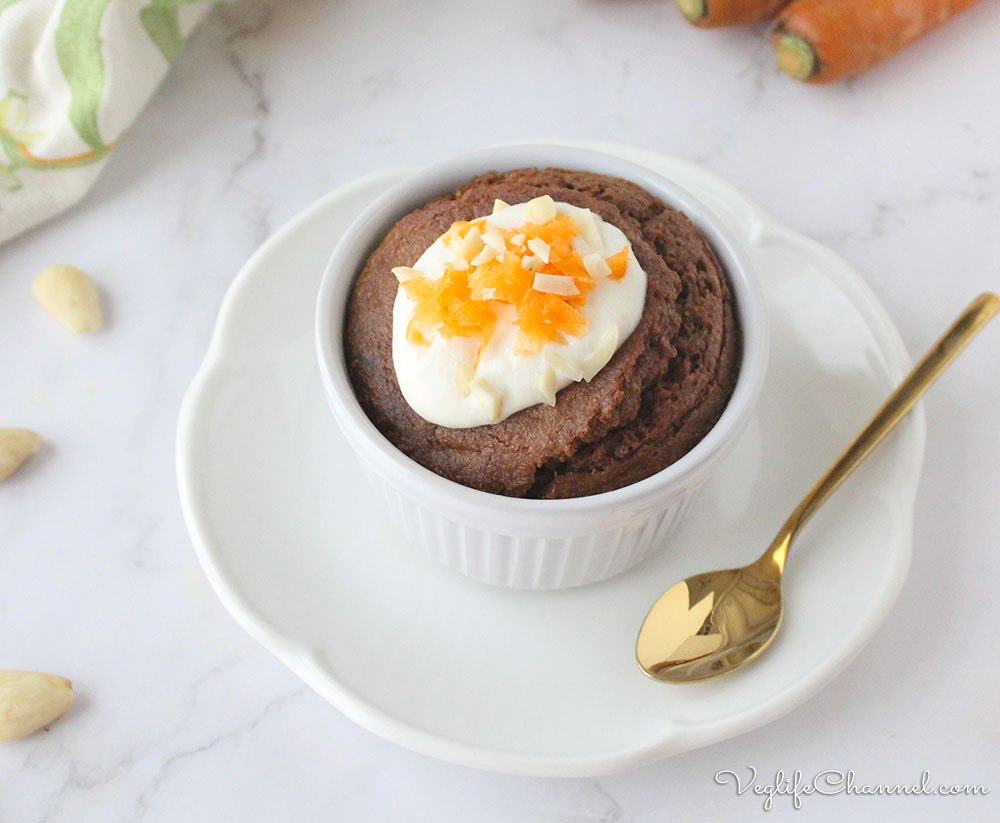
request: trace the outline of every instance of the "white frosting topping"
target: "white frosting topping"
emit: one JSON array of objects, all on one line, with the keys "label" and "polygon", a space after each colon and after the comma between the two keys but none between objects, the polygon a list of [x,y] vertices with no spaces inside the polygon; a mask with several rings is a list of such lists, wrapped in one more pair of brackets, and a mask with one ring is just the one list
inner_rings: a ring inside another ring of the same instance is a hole
[{"label": "white frosting topping", "polygon": [[[591,380],[638,325],[645,299],[646,274],[636,260],[624,232],[589,211],[546,197],[508,207],[499,200],[483,231],[473,228],[451,249],[443,236],[433,243],[410,268],[395,270],[401,281],[417,275],[437,280],[448,263],[457,270],[471,269],[503,254],[505,239],[494,229],[517,230],[527,222],[547,221],[558,215],[569,215],[579,231],[573,245],[595,282],[580,310],[588,323],[581,337],[565,333],[565,344],[547,342],[538,354],[520,354],[515,351],[517,331],[515,306],[494,301],[497,317],[495,330],[480,354],[477,339],[432,333],[428,346],[409,342],[406,332],[416,306],[402,286],[398,290],[393,311],[393,361],[400,389],[407,403],[425,420],[444,427],[463,428],[495,423],[520,410],[541,403],[554,404],[555,393],[578,379]],[[532,270],[546,263],[550,249],[539,237],[525,248],[515,248],[525,269]],[[536,273],[533,288],[553,294],[575,294],[572,277],[553,281],[558,275]],[[629,247],[624,276],[617,280],[607,276],[611,270],[604,260]],[[525,242],[515,235],[510,246]]]}]

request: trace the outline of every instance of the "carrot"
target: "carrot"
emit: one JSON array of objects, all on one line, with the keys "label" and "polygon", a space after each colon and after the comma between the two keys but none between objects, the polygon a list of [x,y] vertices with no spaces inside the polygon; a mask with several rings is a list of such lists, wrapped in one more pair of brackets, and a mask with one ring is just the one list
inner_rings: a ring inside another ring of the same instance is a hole
[{"label": "carrot", "polygon": [[773,41],[779,69],[793,77],[812,83],[825,83],[861,73],[890,56],[921,36],[977,2],[979,0],[795,0],[780,12],[773,28]]},{"label": "carrot", "polygon": [[675,0],[676,4],[684,16],[695,25],[706,28],[754,23],[770,18],[783,6],[788,4],[789,0]]}]

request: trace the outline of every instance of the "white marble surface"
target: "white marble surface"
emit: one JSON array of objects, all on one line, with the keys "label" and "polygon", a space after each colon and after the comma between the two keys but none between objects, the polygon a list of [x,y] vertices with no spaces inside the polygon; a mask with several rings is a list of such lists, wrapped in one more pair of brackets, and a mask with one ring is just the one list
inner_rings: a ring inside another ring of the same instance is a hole
[{"label": "white marble surface", "polygon": [[[0,667],[56,671],[75,680],[78,705],[46,733],[0,747],[0,821],[215,821],[230,820],[637,821],[744,816],[799,819],[995,819],[1000,809],[1000,663],[993,653],[998,618],[1000,435],[999,325],[985,332],[927,399],[928,449],[915,522],[913,567],[899,602],[877,637],[845,672],[810,702],[764,729],[639,770],[599,780],[546,780],[493,775],[437,762],[385,743],[330,708],[239,629],[216,600],[196,562],[180,516],[173,470],[174,430],[180,399],[206,348],[221,297],[245,259],[275,228],[329,189],[371,169],[423,161],[494,140],[546,136],[594,137],[635,143],[693,159],[729,179],[779,219],[828,245],[851,262],[883,301],[913,353],[919,353],[976,292],[1000,288],[1000,113],[996,107],[1000,5],[989,0],[876,71],[834,88],[809,88],[775,74],[763,29],[705,33],[687,27],[667,0],[523,0],[484,8],[457,2],[246,0],[210,14],[88,198],[74,210],[0,248],[0,424],[34,427],[49,443],[36,461],[0,488]],[[913,783],[926,768],[935,782],[986,784],[988,797],[806,797],[799,813],[782,797],[765,816],[761,799],[713,783],[717,771],[753,765],[771,783],[777,770],[854,769],[859,783]],[[54,261],[70,261],[93,273],[107,295],[108,330],[93,339],[73,338],[34,305],[29,279]]]}]

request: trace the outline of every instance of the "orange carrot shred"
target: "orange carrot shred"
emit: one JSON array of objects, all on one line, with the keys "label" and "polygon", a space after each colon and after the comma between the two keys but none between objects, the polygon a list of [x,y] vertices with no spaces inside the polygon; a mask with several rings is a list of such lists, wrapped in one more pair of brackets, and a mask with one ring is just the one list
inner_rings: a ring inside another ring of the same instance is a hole
[{"label": "orange carrot shred", "polygon": [[626,272],[628,259],[628,248],[627,246],[615,254],[605,260],[611,269],[611,273],[609,277],[614,280],[621,280],[624,276]]}]

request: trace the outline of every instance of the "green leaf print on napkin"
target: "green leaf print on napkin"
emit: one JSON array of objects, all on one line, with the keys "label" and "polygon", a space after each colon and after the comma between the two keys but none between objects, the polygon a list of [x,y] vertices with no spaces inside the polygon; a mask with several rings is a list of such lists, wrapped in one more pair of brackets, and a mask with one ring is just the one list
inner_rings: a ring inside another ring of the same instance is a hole
[{"label": "green leaf print on napkin", "polygon": [[71,98],[68,114],[69,120],[80,137],[96,151],[106,151],[107,147],[101,138],[97,123],[97,114],[105,86],[105,74],[100,27],[101,21],[110,0],[66,0],[55,36],[55,48],[60,68],[70,88]]},{"label": "green leaf print on napkin", "polygon": [[141,9],[139,14],[140,20],[150,38],[159,49],[168,63],[173,61],[183,46],[183,38],[180,28],[178,6],[201,2],[205,0],[153,0]]},{"label": "green leaf print on napkin", "polygon": [[20,1],[21,0],[0,0],[0,14],[8,7]]},{"label": "green leaf print on napkin", "polygon": [[9,90],[0,103],[0,148],[7,157],[6,163],[0,153],[0,189],[10,192],[19,191],[23,186],[16,173],[19,168],[30,168],[40,170],[80,167],[94,163],[104,158],[111,148],[93,149],[76,155],[65,157],[48,158],[35,155],[29,147],[44,136],[41,132],[26,131],[25,127],[28,121],[28,98],[24,95]]},{"label": "green leaf print on napkin", "polygon": [[[24,127],[27,121],[27,98],[23,95],[9,91],[0,103],[0,147],[12,158],[19,157],[19,145],[32,142],[42,136],[36,133],[25,131]],[[0,161],[0,189],[8,191],[18,191],[22,184],[15,174],[16,164],[8,165]]]}]

